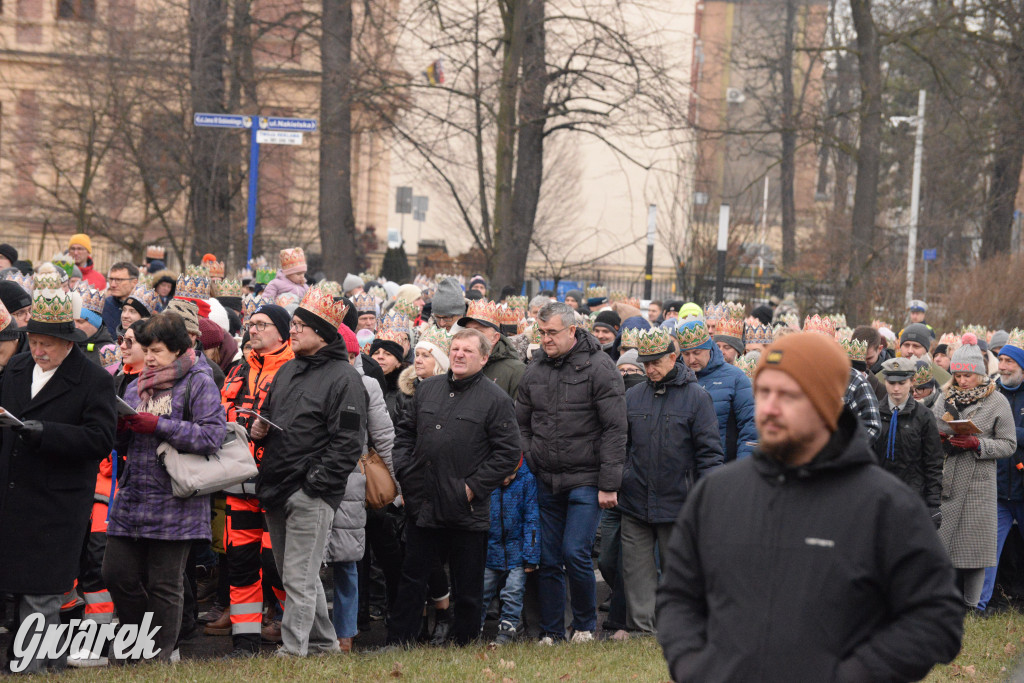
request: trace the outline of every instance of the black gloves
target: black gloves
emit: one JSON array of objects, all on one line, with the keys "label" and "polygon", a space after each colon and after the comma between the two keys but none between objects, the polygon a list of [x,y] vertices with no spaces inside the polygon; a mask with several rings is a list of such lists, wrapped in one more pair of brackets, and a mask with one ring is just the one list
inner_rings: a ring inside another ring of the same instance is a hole
[{"label": "black gloves", "polygon": [[942,521],[942,516],[940,508],[930,508],[929,513],[930,511],[931,518],[935,525],[936,529],[940,529]]},{"label": "black gloves", "polygon": [[24,442],[31,448],[38,448],[42,443],[43,425],[40,421],[34,420],[28,420],[23,422],[23,426],[13,428]]}]

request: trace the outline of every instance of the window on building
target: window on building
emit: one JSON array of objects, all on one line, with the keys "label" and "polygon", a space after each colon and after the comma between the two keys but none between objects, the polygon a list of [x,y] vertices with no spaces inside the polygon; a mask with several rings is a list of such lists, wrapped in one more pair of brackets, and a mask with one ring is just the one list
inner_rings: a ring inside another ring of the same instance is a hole
[{"label": "window on building", "polygon": [[57,9],[57,15],[59,19],[64,19],[90,21],[95,20],[95,0],[58,0]]}]

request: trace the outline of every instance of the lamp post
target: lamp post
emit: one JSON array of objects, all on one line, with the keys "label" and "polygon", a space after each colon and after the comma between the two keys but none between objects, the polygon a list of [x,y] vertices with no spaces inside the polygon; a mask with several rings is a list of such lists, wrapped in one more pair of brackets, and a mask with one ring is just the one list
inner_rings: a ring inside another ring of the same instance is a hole
[{"label": "lamp post", "polygon": [[923,138],[925,118],[926,96],[926,90],[920,90],[919,94],[917,115],[912,117],[890,117],[892,123],[909,122],[915,123],[915,143],[912,180],[911,219],[908,235],[907,266],[907,275],[905,297],[905,302],[908,307],[913,297],[914,279],[916,258],[922,161],[923,157]]}]

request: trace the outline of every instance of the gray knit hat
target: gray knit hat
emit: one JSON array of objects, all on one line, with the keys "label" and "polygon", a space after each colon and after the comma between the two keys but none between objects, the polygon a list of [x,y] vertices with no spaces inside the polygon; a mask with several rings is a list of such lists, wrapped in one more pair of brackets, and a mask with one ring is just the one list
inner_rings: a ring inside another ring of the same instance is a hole
[{"label": "gray knit hat", "polygon": [[620,367],[624,365],[630,365],[638,367],[643,371],[645,366],[639,361],[638,349],[631,348],[621,354],[616,363],[616,367]]},{"label": "gray knit hat", "polygon": [[448,277],[441,281],[438,285],[431,301],[431,315],[444,317],[457,316],[461,317],[465,315],[467,308],[466,301],[461,284],[453,277]]},{"label": "gray knit hat", "polygon": [[1004,346],[1009,340],[1009,333],[1004,330],[997,330],[992,336],[988,344],[990,349],[994,351]]},{"label": "gray knit hat", "polygon": [[899,339],[900,346],[907,341],[912,341],[918,343],[926,349],[930,349],[932,338],[931,332],[927,326],[921,323],[913,323],[905,327]]},{"label": "gray knit hat", "polygon": [[950,361],[949,373],[966,372],[987,376],[987,366],[975,335],[970,332],[962,336],[962,345],[954,351]]},{"label": "gray knit hat", "polygon": [[358,276],[350,273],[343,279],[342,288],[343,292],[348,293],[357,288],[361,288],[365,286],[364,281]]}]

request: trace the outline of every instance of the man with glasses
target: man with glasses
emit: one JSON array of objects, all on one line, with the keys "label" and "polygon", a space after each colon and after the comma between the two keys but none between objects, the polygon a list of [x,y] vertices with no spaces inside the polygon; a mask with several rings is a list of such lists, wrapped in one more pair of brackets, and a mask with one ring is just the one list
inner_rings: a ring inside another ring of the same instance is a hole
[{"label": "man with glasses", "polygon": [[138,283],[139,271],[135,265],[127,262],[119,262],[111,266],[107,280],[109,286],[102,314],[103,322],[112,336],[116,336],[121,319],[121,310],[125,302]]},{"label": "man with glasses", "polygon": [[265,420],[257,420],[250,433],[264,448],[256,490],[263,504],[273,545],[279,550],[273,556],[288,596],[282,623],[282,643],[278,656],[300,656],[341,652],[328,609],[319,570],[335,513],[343,499],[348,479],[358,463],[365,440],[368,398],[357,370],[349,363],[347,345],[338,332],[345,310],[345,302],[335,302],[330,293],[316,286],[310,287],[291,320],[290,339],[295,358],[278,371],[263,403],[260,413],[281,428],[272,430]]},{"label": "man with glasses", "polygon": [[455,278],[449,277],[440,282],[431,301],[431,314],[436,325],[450,332],[457,322],[467,313],[467,303],[461,286]]},{"label": "man with glasses", "polygon": [[91,254],[92,248],[91,239],[88,235],[79,233],[72,236],[69,241],[68,253],[82,274],[82,280],[89,282],[92,286],[101,291],[107,288],[106,278],[100,272],[95,269]]},{"label": "man with glasses", "polygon": [[596,625],[596,584],[591,557],[601,510],[615,507],[625,459],[627,425],[623,383],[613,362],[597,340],[577,325],[575,309],[563,303],[549,303],[539,311],[537,323],[542,345],[519,382],[516,408],[526,459],[537,480],[541,530],[541,561],[538,573],[541,608],[541,643],[549,645],[566,638],[564,615],[566,575],[569,582],[573,615],[573,642],[592,641]]},{"label": "man with glasses", "polygon": [[[251,484],[245,483],[241,490],[227,495],[226,503],[227,517],[224,542],[226,552],[230,592],[230,609],[225,609],[207,624],[207,631],[223,633],[230,628],[234,649],[231,656],[252,656],[259,653],[261,638],[265,629],[269,640],[280,640],[279,624],[271,623],[264,629],[262,625],[264,572],[282,605],[286,596],[274,562],[264,509]],[[256,418],[237,412],[240,408],[260,412],[273,379],[283,365],[294,358],[289,339],[289,315],[283,307],[265,303],[253,313],[246,327],[252,349],[225,379],[222,395],[227,420],[237,422],[251,429]],[[258,466],[261,462],[264,448],[251,445]]]}]

